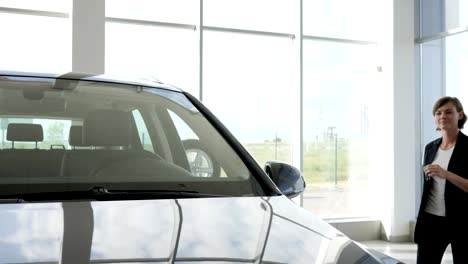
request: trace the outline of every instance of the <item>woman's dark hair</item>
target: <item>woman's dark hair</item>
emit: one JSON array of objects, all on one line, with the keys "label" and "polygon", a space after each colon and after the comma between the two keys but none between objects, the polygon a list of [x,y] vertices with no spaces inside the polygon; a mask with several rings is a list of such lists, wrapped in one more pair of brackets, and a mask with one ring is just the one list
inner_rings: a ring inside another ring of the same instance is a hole
[{"label": "woman's dark hair", "polygon": [[[433,115],[434,117],[436,112],[441,106],[448,104],[446,103],[451,103],[456,107],[456,111],[459,112],[463,112],[463,117],[458,122],[458,128],[461,129],[463,128],[465,123],[467,119],[466,115],[464,114],[463,107],[461,103],[458,98],[454,97],[445,96],[440,98],[434,103],[432,110]],[[438,131],[441,128],[437,128]]]}]

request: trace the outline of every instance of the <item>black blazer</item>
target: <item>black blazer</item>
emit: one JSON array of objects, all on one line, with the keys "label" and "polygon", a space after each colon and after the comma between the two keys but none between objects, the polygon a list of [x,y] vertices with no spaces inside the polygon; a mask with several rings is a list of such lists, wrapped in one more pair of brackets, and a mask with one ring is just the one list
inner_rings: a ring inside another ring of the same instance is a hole
[{"label": "black blazer", "polygon": [[[452,228],[458,232],[468,234],[468,194],[447,180],[445,187],[445,196],[446,216]],[[468,179],[468,137],[460,131],[457,138],[456,144],[449,162],[447,170],[456,174],[464,178]],[[428,200],[429,192],[434,181],[432,177],[426,177],[423,172],[424,186],[423,193],[416,226],[415,235],[415,241],[417,242],[419,238],[425,237],[423,233],[427,232],[418,228],[424,220],[422,216]],[[435,157],[443,138],[439,138],[426,145],[424,155],[424,166],[432,163]]]}]

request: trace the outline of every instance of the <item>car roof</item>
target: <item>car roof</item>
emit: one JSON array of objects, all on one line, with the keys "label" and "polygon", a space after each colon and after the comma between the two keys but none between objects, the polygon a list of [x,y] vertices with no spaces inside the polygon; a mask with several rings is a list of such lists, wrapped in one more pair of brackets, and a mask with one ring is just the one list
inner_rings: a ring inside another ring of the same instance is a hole
[{"label": "car roof", "polygon": [[161,88],[174,91],[182,91],[182,89],[172,85],[164,83],[160,81],[153,77],[147,78],[142,77],[138,77],[131,75],[126,76],[118,75],[108,75],[110,74],[96,75],[92,76],[90,75],[78,73],[68,73],[64,74],[52,73],[27,72],[15,71],[10,71],[0,70],[0,76],[7,77],[14,77],[37,78],[49,78],[69,80],[82,80],[99,82],[108,83],[112,83],[133,85],[154,88]]}]

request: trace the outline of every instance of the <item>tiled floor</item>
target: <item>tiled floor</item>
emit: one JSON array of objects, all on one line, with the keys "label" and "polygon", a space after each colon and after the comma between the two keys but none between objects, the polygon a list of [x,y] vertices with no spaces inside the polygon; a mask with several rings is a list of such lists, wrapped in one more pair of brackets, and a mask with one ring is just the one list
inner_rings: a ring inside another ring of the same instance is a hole
[{"label": "tiled floor", "polygon": [[[365,241],[359,243],[366,245],[367,247],[375,249],[379,251],[397,259],[407,264],[416,264],[416,256],[417,248],[416,244],[412,243],[393,243],[385,241]],[[441,264],[449,264],[453,263],[452,258],[450,246],[449,246],[446,251],[443,259]]]}]

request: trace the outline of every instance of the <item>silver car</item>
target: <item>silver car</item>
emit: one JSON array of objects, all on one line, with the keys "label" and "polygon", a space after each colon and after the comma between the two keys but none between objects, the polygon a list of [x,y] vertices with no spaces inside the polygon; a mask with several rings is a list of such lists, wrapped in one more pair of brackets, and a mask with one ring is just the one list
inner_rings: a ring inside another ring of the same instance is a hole
[{"label": "silver car", "polygon": [[0,263],[288,263],[401,263],[395,259],[360,245],[291,200],[305,189],[305,182],[301,171],[284,163],[271,161],[262,169],[242,146],[202,103],[192,96],[173,87],[159,83],[136,82],[96,77],[80,79],[63,76],[0,72],[0,121],[2,136],[0,156]]}]

